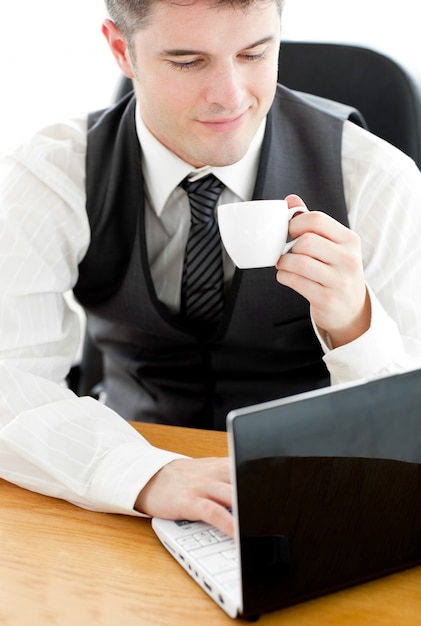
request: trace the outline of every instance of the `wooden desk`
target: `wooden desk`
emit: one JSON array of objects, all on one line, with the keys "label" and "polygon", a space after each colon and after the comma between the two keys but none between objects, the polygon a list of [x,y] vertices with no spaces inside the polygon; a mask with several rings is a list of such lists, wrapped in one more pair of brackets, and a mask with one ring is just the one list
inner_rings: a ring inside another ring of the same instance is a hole
[{"label": "wooden desk", "polygon": [[[219,609],[161,546],[151,529],[150,520],[88,512],[62,501],[32,493],[0,480],[0,626],[148,626],[221,626],[235,623]],[[261,626],[278,625],[298,626],[421,625],[421,566],[401,573],[264,616],[260,619]],[[226,434],[140,424],[136,426],[153,444],[195,456],[226,455]]]}]

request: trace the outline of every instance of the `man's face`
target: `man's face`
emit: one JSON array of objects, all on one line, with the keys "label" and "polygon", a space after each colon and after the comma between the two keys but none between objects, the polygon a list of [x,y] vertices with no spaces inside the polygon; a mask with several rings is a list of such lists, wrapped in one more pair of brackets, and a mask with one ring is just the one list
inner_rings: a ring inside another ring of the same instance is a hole
[{"label": "man's face", "polygon": [[135,72],[135,90],[143,119],[147,127],[158,140],[177,155],[195,167],[205,165],[224,166],[236,162],[243,157],[261,122],[271,106],[276,88],[278,53],[280,38],[280,16],[275,2],[259,2],[245,10],[230,7],[214,7],[200,0],[187,5],[158,2],[153,9],[150,24],[135,35],[132,52],[132,62]]}]

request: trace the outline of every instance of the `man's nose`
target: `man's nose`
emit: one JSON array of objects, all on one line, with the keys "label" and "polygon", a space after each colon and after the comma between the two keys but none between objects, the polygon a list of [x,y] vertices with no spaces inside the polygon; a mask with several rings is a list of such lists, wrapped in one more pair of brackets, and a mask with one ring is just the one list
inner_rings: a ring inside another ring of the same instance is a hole
[{"label": "man's nose", "polygon": [[240,68],[231,63],[228,63],[221,66],[214,68],[210,73],[206,87],[206,99],[209,104],[217,105],[225,110],[238,111],[241,107],[243,101],[244,91],[243,83],[244,79]]}]

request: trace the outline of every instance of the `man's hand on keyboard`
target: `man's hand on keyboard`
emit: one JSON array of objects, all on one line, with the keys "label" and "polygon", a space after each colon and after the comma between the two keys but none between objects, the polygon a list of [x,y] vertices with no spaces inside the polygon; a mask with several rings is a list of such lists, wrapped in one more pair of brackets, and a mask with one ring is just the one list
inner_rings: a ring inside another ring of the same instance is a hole
[{"label": "man's hand on keyboard", "polygon": [[205,521],[232,537],[234,533],[232,514],[227,510],[232,507],[232,489],[230,479],[229,458],[204,458],[202,459],[177,459],[165,466],[153,476],[140,493],[136,501],[135,510],[151,516],[176,520]]}]

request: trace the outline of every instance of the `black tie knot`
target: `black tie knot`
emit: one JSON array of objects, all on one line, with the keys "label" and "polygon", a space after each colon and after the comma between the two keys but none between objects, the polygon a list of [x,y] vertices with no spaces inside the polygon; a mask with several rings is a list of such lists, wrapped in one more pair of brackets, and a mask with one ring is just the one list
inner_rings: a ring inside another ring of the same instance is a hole
[{"label": "black tie knot", "polygon": [[185,190],[189,197],[191,212],[191,217],[192,223],[205,223],[214,220],[214,211],[218,200],[224,186],[223,183],[212,174],[210,174],[202,178],[190,182],[187,178],[182,181],[181,185]]}]

